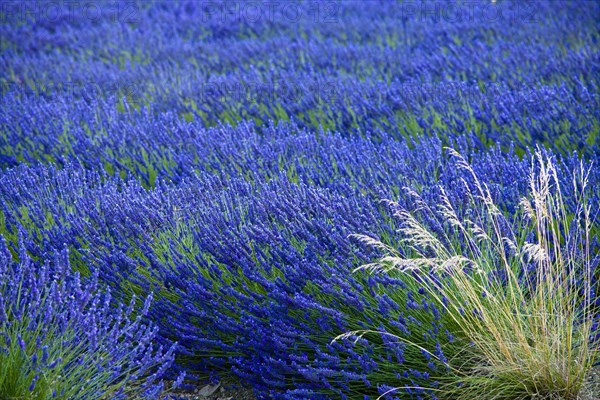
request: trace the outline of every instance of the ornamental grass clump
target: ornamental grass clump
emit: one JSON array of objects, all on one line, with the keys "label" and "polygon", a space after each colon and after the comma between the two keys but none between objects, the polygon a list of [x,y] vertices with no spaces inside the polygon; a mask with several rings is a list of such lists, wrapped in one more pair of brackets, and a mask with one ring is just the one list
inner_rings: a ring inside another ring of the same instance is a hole
[{"label": "ornamental grass clump", "polygon": [[[426,289],[442,306],[455,323],[455,336],[464,342],[464,351],[447,361],[447,376],[441,378],[442,385],[435,391],[439,398],[465,399],[577,399],[592,367],[598,360],[598,307],[597,284],[598,250],[591,235],[597,211],[592,211],[588,201],[587,178],[590,170],[582,165],[573,175],[572,188],[561,187],[555,161],[538,150],[532,164],[528,196],[520,200],[521,210],[509,218],[497,207],[491,189],[479,180],[472,168],[462,156],[450,149],[464,175],[464,198],[452,200],[444,190],[440,190],[440,201],[436,207],[431,207],[414,192],[416,210],[411,212],[394,204],[407,249],[396,249],[370,237],[358,236],[363,242],[383,249],[385,255],[377,262],[359,268],[373,272],[401,271],[407,278],[424,281]],[[420,220],[436,218],[443,228],[434,230]],[[574,192],[576,204],[568,206],[563,199],[567,190]],[[362,335],[364,331],[350,334]]]},{"label": "ornamental grass clump", "polygon": [[29,257],[21,239],[18,262],[14,261],[4,238],[0,235],[0,399],[87,399],[108,399],[157,398],[163,391],[162,377],[174,362],[174,345],[167,350],[154,345],[157,335],[156,327],[143,321],[150,304],[150,297],[146,301],[143,310],[135,310],[134,300],[129,307],[113,307],[110,293],[99,289],[98,276],[84,279],[70,269],[68,251],[59,253],[53,262],[39,263]]}]

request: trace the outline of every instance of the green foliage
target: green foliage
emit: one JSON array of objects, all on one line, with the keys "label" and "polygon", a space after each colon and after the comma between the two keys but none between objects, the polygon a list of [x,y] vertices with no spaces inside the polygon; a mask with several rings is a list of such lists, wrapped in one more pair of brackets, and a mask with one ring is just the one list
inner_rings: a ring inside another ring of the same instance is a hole
[{"label": "green foliage", "polygon": [[[8,331],[3,332],[9,344],[8,352],[0,352],[0,398],[10,400],[22,399],[41,400],[51,399],[64,400],[78,398],[110,400],[121,388],[122,384],[116,383],[111,370],[103,367],[103,360],[111,360],[109,350],[98,349],[92,355],[78,339],[84,332],[71,330],[60,332],[52,326],[41,327],[34,331],[27,329],[30,322],[26,317],[19,322],[9,325]],[[48,360],[61,360],[54,365],[43,370],[43,374],[36,371],[34,359],[42,360],[46,352]],[[23,350],[19,345],[20,340],[27,344]],[[43,347],[35,344],[41,337]],[[86,359],[85,364],[79,361],[84,355]]]}]

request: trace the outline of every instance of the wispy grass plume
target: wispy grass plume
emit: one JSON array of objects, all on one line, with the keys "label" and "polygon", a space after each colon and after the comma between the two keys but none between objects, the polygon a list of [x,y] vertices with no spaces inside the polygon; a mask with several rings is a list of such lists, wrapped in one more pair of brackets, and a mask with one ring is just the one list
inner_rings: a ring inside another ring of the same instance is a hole
[{"label": "wispy grass plume", "polygon": [[[363,241],[385,253],[379,261],[359,268],[374,272],[398,270],[424,281],[427,290],[444,308],[458,327],[457,336],[463,339],[466,347],[465,356],[449,359],[449,377],[437,395],[453,399],[577,399],[588,373],[598,358],[597,323],[597,289],[593,275],[599,258],[593,254],[591,232],[595,217],[587,200],[587,181],[589,170],[583,164],[573,173],[572,188],[563,188],[553,159],[538,151],[532,159],[528,196],[521,200],[521,210],[517,215],[505,216],[497,206],[490,190],[478,177],[466,160],[457,152],[450,150],[464,176],[465,197],[459,206],[442,189],[438,205],[430,208],[416,194],[418,211],[438,220],[444,228],[442,233],[434,233],[417,214],[397,207],[396,215],[402,223],[400,230],[410,251],[402,252],[369,237],[356,236]],[[577,202],[574,209],[566,205],[562,194],[565,189],[574,190]]]}]

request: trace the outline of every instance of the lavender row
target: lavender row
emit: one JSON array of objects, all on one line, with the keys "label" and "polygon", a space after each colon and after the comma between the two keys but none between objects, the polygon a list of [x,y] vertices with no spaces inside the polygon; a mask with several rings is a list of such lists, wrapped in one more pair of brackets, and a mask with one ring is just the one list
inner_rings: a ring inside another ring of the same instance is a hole
[{"label": "lavender row", "polygon": [[[458,172],[444,154],[438,138],[407,145],[392,140],[379,146],[366,139],[349,140],[338,135],[325,135],[319,140],[311,133],[291,135],[283,128],[273,129],[271,146],[261,144],[262,137],[251,129],[221,130],[223,150],[243,142],[244,151],[225,153],[237,162],[232,170],[204,171],[175,184],[158,180],[155,188],[149,191],[133,180],[128,182],[72,165],[62,170],[40,166],[33,168],[22,166],[6,173],[0,181],[4,230],[12,238],[19,224],[29,231],[33,255],[46,256],[67,243],[74,257],[73,267],[98,269],[102,281],[124,297],[155,291],[157,299],[149,312],[163,339],[180,342],[179,366],[201,377],[229,371],[253,384],[259,394],[283,398],[327,398],[365,393],[376,396],[387,389],[378,383],[430,386],[443,376],[443,368],[419,353],[398,343],[329,343],[333,337],[349,330],[373,327],[398,332],[430,349],[452,349],[452,324],[419,289],[418,283],[350,274],[352,269],[373,256],[348,240],[349,233],[365,232],[393,243],[397,240],[392,224],[376,200],[393,198],[408,206],[410,202],[401,188],[407,186],[424,189],[425,197],[435,202],[438,183],[454,189],[448,196],[458,201],[465,196]],[[478,174],[486,179],[499,202],[506,210],[515,208],[526,184],[529,161],[497,151],[485,154],[471,153]],[[575,157],[564,160],[564,170],[579,163]],[[600,179],[595,169],[591,178],[594,183]]]},{"label": "lavender row", "polygon": [[158,398],[164,389],[163,378],[173,363],[175,346],[162,347],[156,346],[157,328],[146,320],[152,297],[147,298],[143,309],[135,310],[133,300],[128,307],[113,303],[111,293],[99,283],[97,273],[86,279],[70,269],[68,249],[60,250],[43,262],[34,261],[28,254],[24,231],[20,232],[18,246],[9,247],[4,239],[0,237],[0,394],[4,398],[70,399],[75,398],[98,399],[107,398],[123,399],[137,396],[144,398]]},{"label": "lavender row", "polygon": [[[140,178],[151,187],[158,176],[178,181],[197,170],[234,168],[228,157],[246,143],[243,132],[256,129],[264,139],[260,143],[268,148],[279,139],[272,138],[273,123],[260,120],[253,122],[252,112],[258,107],[239,106],[250,122],[229,120],[240,126],[241,130],[229,130],[224,127],[212,129],[206,128],[203,119],[198,117],[200,110],[182,114],[172,110],[154,114],[145,108],[139,111],[120,112],[106,100],[89,104],[81,100],[72,102],[32,101],[21,103],[13,102],[0,110],[0,130],[1,165],[5,168],[24,163],[50,162],[62,165],[76,160],[90,169]],[[454,107],[440,96],[426,110],[415,104],[396,108],[385,105],[378,109],[369,106],[363,93],[353,94],[355,100],[362,103],[363,114],[359,115],[337,103],[326,104],[327,114],[302,114],[302,104],[294,104],[295,110],[292,117],[284,118],[288,114],[277,105],[270,118],[287,127],[286,119],[292,118],[289,134],[315,126],[317,131],[328,127],[333,129],[340,124],[360,126],[361,135],[352,135],[343,130],[343,136],[357,136],[371,138],[374,143],[424,136],[438,137],[447,144],[470,139],[473,147],[483,150],[492,145],[501,144],[505,150],[515,145],[521,153],[535,144],[542,144],[568,155],[575,150],[589,158],[598,155],[597,98],[585,91],[580,94],[588,100],[580,104],[565,86],[555,91],[542,90],[537,93],[546,100],[532,103],[526,94],[506,88],[497,94],[497,103],[480,101],[481,108]],[[231,105],[223,104],[221,110],[230,116]],[[313,122],[302,121],[302,115]],[[230,135],[240,135],[235,141]],[[346,90],[352,91],[352,86],[348,85]]]},{"label": "lavender row", "polygon": [[[95,168],[107,161],[113,169],[130,162],[141,163],[144,156],[139,151],[113,160],[107,154],[117,147],[118,153],[131,152],[124,141],[137,141],[140,129],[149,137],[169,135],[168,149],[190,145],[179,141],[178,132],[170,129],[175,119],[192,122],[189,129],[197,130],[209,126],[253,122],[260,127],[274,121],[293,119],[300,127],[382,136],[411,137],[425,134],[443,137],[474,133],[485,145],[515,143],[524,149],[540,142],[562,152],[598,153],[598,90],[598,4],[587,2],[508,2],[454,5],[457,10],[448,10],[452,3],[435,2],[395,4],[387,2],[325,2],[298,3],[298,7],[337,8],[337,23],[328,23],[308,17],[319,10],[304,10],[305,17],[294,22],[286,20],[284,7],[273,11],[274,16],[255,21],[220,16],[222,2],[125,3],[92,19],[83,9],[66,11],[55,19],[44,18],[45,2],[32,11],[9,1],[2,31],[7,36],[0,61],[7,72],[0,82],[2,101],[0,144],[3,168],[21,162],[60,161],[58,156],[99,160]],[[125,22],[117,15],[136,14],[135,21]],[[247,9],[250,3],[232,2],[234,8]],[[451,11],[464,17],[451,20],[446,13]],[[149,153],[164,152],[150,146]],[[151,167],[161,169],[160,162]]]}]

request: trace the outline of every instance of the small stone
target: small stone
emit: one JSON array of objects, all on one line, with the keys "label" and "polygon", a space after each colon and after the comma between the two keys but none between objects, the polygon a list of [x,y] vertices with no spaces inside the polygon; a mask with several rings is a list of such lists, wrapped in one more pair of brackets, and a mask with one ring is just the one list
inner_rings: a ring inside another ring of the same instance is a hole
[{"label": "small stone", "polygon": [[207,397],[212,395],[220,386],[220,384],[215,384],[217,385],[207,385],[202,388],[197,392],[200,397]]}]

